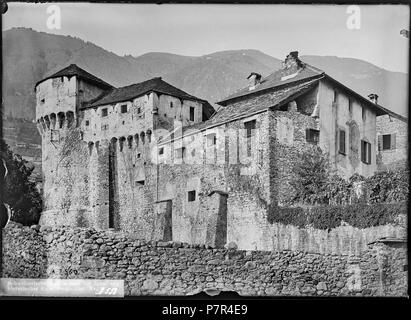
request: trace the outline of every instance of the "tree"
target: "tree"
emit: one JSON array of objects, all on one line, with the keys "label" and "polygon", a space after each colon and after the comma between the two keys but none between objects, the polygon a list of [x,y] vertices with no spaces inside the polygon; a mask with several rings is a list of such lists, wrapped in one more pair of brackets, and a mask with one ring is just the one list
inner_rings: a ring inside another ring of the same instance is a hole
[{"label": "tree", "polygon": [[327,185],[330,174],[330,166],[327,154],[323,153],[319,147],[314,147],[312,149],[302,152],[299,159],[294,164],[292,169],[293,173],[291,181],[291,185],[294,189],[295,193],[290,201],[295,202],[311,204],[321,204],[328,203],[328,199],[326,199],[327,189]]},{"label": "tree", "polygon": [[4,183],[2,183],[2,201],[10,206],[12,210],[11,220],[17,222],[27,225],[37,224],[39,220],[42,207],[41,195],[40,194],[36,187],[36,183],[30,180],[30,177],[35,167],[29,165],[28,161],[24,160],[21,156],[12,152],[7,144],[3,141],[1,141],[1,154],[2,160],[6,167],[7,172],[6,177],[3,173],[1,177],[2,179],[4,176]]}]

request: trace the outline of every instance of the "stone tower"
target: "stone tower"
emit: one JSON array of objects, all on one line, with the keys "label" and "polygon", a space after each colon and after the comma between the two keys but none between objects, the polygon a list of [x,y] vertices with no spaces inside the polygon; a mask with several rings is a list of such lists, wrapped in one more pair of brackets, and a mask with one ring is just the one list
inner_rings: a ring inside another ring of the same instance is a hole
[{"label": "stone tower", "polygon": [[42,169],[44,186],[43,191],[44,207],[40,223],[48,225],[83,225],[84,214],[90,209],[89,199],[89,177],[88,168],[89,156],[87,144],[83,141],[80,126],[82,114],[81,110],[82,104],[97,97],[107,90],[113,87],[73,64],[40,81],[35,85],[36,101],[36,116],[37,126],[42,138]]}]

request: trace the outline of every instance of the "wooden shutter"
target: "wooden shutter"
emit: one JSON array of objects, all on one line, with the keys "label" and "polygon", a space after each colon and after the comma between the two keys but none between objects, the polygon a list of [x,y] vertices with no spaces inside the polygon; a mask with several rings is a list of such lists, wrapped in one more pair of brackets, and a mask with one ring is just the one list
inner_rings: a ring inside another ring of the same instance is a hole
[{"label": "wooden shutter", "polygon": [[367,163],[370,164],[371,162],[371,143],[366,143],[367,147]]},{"label": "wooden shutter", "polygon": [[345,146],[346,145],[345,140],[345,131],[343,130],[339,130],[339,151],[344,154],[346,153]]},{"label": "wooden shutter", "polygon": [[381,151],[382,149],[383,142],[383,138],[382,135],[378,135],[378,151]]},{"label": "wooden shutter", "polygon": [[361,161],[364,162],[366,161],[365,152],[366,152],[365,149],[366,149],[365,146],[365,141],[361,140]]},{"label": "wooden shutter", "polygon": [[395,150],[396,148],[396,134],[394,133],[395,134],[391,134],[391,150]]}]

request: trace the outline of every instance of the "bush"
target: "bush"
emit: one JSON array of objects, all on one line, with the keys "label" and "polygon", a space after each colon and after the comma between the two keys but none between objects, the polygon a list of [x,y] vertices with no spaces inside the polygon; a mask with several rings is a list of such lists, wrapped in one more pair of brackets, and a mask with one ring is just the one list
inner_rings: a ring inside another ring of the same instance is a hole
[{"label": "bush", "polygon": [[301,207],[274,207],[269,210],[268,215],[268,219],[269,223],[281,223],[287,225],[293,225],[302,228],[306,227],[310,225],[317,229],[331,229],[340,226],[343,221],[354,227],[361,228],[366,228],[394,223],[400,214],[407,214],[407,202],[400,202],[396,203],[378,203],[369,205],[365,203],[357,203],[349,205],[339,206],[318,206],[305,209]]},{"label": "bush", "polygon": [[373,203],[389,202],[408,201],[409,186],[409,174],[408,169],[397,169],[397,170],[382,172],[377,173],[368,179],[367,179],[365,184],[368,195],[368,202]]},{"label": "bush", "polygon": [[[379,203],[407,201],[409,189],[409,174],[408,169],[398,169],[385,172],[379,172],[368,178],[365,178],[358,174],[354,174],[348,181],[336,174],[333,174],[328,160],[328,156],[319,149],[307,151],[302,153],[299,160],[294,165],[292,169],[294,174],[290,182],[295,191],[294,195],[290,197],[288,203],[291,205],[299,204],[312,205],[340,205],[349,204],[354,202],[361,203]],[[365,191],[360,199],[358,199],[355,192],[355,187],[358,182],[363,182],[363,187]]]}]

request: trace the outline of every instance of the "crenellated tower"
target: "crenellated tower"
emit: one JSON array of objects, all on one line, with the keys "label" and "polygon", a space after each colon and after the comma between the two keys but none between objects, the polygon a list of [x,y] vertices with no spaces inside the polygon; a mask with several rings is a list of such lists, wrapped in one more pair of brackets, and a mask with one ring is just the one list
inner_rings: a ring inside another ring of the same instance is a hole
[{"label": "crenellated tower", "polygon": [[83,140],[81,129],[82,114],[81,109],[83,104],[98,97],[111,88],[112,86],[73,64],[36,83],[35,87],[36,99],[36,120],[38,129],[42,137],[42,169],[44,186],[43,193],[44,207],[40,223],[48,225],[59,225],[63,224],[76,225],[81,225],[89,209],[89,170],[88,166],[89,158],[87,144]]}]

